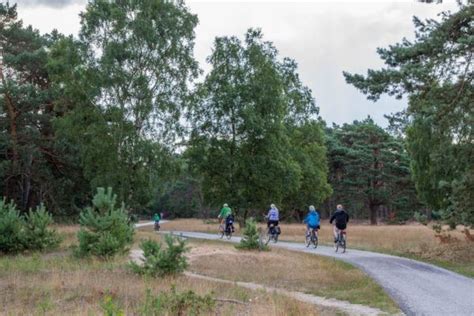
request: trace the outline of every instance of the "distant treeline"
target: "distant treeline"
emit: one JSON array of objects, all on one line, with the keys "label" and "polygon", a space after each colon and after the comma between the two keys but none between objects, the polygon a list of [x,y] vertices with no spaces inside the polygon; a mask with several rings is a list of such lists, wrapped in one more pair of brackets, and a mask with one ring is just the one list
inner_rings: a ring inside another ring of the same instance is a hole
[{"label": "distant treeline", "polygon": [[371,118],[339,126],[328,126],[319,115],[311,90],[300,81],[295,60],[280,57],[273,43],[264,40],[260,29],[249,29],[242,40],[234,36],[216,38],[208,62],[212,68],[202,81],[197,79],[201,71],[193,55],[194,39],[198,17],[190,12],[182,1],[91,1],[81,16],[81,28],[78,38],[57,33],[42,34],[18,20],[16,5],[0,4],[0,40],[2,61],[0,72],[0,190],[23,211],[44,203],[56,218],[74,219],[87,204],[98,187],[112,187],[131,213],[146,214],[161,211],[173,217],[212,217],[223,203],[229,203],[241,218],[260,216],[272,202],[278,205],[284,219],[300,220],[311,203],[326,216],[341,202],[354,218],[400,222],[410,219],[417,212],[433,214],[452,223],[473,224],[474,179],[472,35],[473,6],[461,6],[458,13],[444,15],[442,22],[415,20],[417,38],[378,51],[387,66],[383,70],[370,71],[366,77],[344,73],[346,80],[374,100],[384,93],[398,97],[407,96],[410,105],[404,112],[388,116],[390,127],[386,130],[376,125]]}]

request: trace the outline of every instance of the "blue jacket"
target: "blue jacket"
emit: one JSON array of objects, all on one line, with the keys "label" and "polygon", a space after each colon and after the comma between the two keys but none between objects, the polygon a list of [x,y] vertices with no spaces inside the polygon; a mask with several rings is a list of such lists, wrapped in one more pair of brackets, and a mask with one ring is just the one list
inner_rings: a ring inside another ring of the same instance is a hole
[{"label": "blue jacket", "polygon": [[304,221],[307,225],[313,228],[316,228],[319,224],[320,226],[320,217],[318,212],[314,211],[310,211],[305,218]]}]

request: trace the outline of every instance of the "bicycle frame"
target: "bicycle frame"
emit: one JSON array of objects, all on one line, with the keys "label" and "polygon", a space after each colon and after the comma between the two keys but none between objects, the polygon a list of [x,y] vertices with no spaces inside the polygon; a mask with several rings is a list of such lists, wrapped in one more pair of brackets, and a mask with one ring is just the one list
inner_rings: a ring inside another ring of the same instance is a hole
[{"label": "bicycle frame", "polygon": [[310,244],[313,244],[314,248],[316,248],[318,244],[318,230],[314,228],[309,227],[306,234],[306,247],[309,247]]},{"label": "bicycle frame", "polygon": [[345,253],[346,249],[346,231],[344,228],[343,230],[339,229],[336,226],[337,232],[336,251],[337,252],[340,246],[343,250],[343,253]]},{"label": "bicycle frame", "polygon": [[223,238],[225,235],[227,239],[230,239],[232,235],[232,227],[233,223],[228,225],[225,223],[221,223],[219,226],[219,232],[220,238]]}]

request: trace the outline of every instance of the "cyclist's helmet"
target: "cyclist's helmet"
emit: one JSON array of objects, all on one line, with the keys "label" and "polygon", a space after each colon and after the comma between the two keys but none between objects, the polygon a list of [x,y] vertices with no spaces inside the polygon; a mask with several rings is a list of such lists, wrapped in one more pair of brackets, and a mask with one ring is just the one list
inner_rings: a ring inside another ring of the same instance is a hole
[{"label": "cyclist's helmet", "polygon": [[226,203],[224,203],[223,207],[228,207],[228,204]]},{"label": "cyclist's helmet", "polygon": [[309,208],[310,211],[315,211],[315,209],[314,205],[310,205]]},{"label": "cyclist's helmet", "polygon": [[272,208],[276,208],[275,204],[271,204],[270,207]]}]

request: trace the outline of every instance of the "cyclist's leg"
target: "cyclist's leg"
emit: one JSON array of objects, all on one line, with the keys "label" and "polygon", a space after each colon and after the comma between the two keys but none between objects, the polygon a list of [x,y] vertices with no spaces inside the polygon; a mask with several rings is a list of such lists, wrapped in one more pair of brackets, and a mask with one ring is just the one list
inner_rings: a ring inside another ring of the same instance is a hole
[{"label": "cyclist's leg", "polygon": [[338,231],[339,231],[336,225],[334,225],[333,228],[334,239],[334,243],[336,243],[338,238]]},{"label": "cyclist's leg", "polygon": [[225,222],[224,220],[225,224],[224,225],[226,233],[228,231],[230,227],[229,225],[228,216],[225,218]]},{"label": "cyclist's leg", "polygon": [[220,224],[219,228],[221,231],[225,231],[225,220],[223,217],[220,222]]}]

